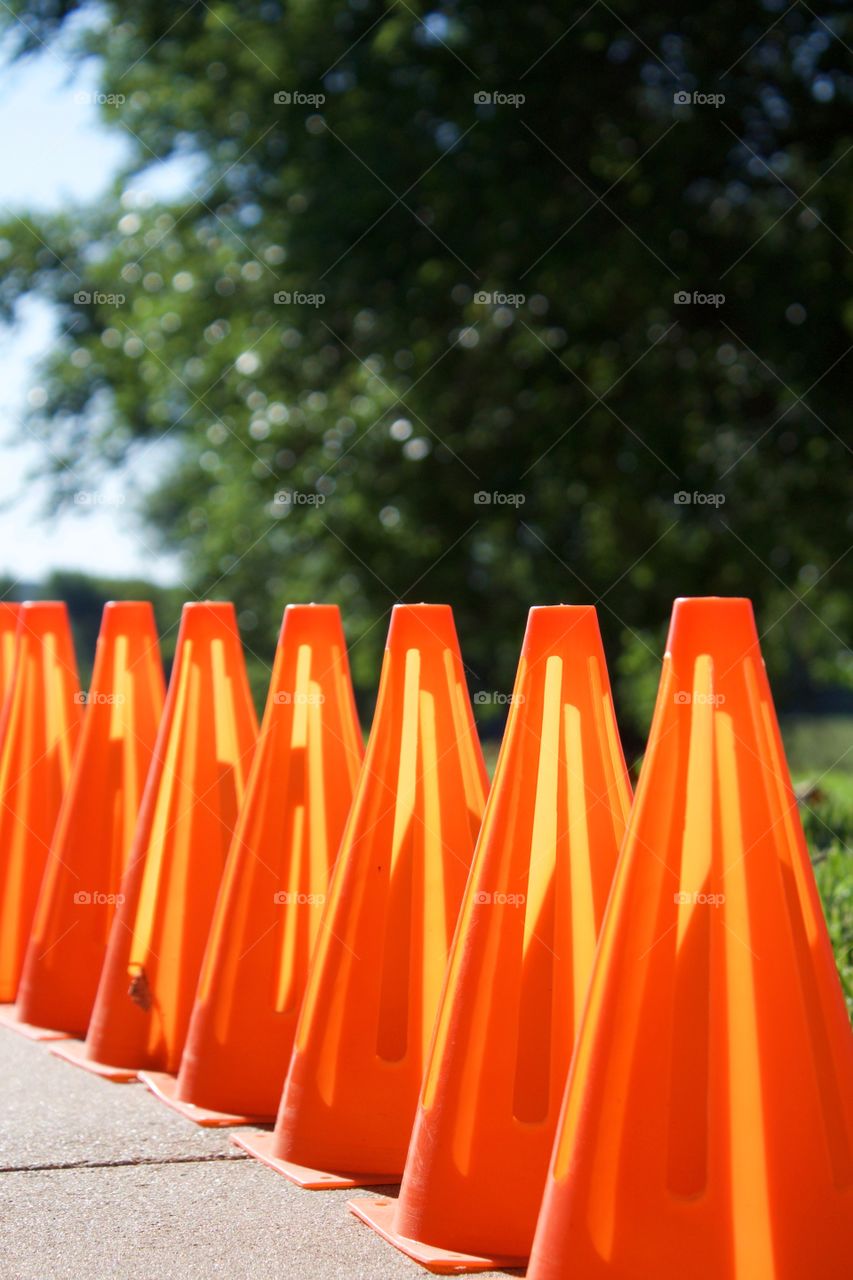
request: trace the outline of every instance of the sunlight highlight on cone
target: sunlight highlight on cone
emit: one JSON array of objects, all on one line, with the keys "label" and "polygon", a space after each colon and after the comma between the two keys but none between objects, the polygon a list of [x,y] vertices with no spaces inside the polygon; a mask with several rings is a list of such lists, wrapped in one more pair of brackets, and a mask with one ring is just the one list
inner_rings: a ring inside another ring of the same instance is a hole
[{"label": "sunlight highlight on cone", "polygon": [[143,1079],[165,1101],[201,1125],[225,1125],[275,1117],[290,1056],[299,1010],[329,882],[363,753],[339,611],[331,605],[293,605],[285,610],[261,732],[212,927],[179,1075],[143,1072]]},{"label": "sunlight highlight on cone", "polygon": [[86,1035],[137,818],[163,707],[164,683],[152,605],[141,602],[112,602],[105,605],[78,749],[47,863],[14,1014],[31,1036],[42,1038],[47,1028],[70,1035]]},{"label": "sunlight highlight on cone", "polygon": [[20,609],[11,682],[0,726],[0,1002],[14,1001],[43,875],[60,806],[67,787],[83,709],[67,609],[62,602],[27,602]]},{"label": "sunlight highlight on cone", "polygon": [[397,606],[393,613],[370,740],[332,881],[274,1134],[234,1138],[246,1150],[303,1186],[315,1188],[389,1182],[401,1174],[448,953],[485,800],[486,780],[451,612],[446,605]]},{"label": "sunlight highlight on cone", "polygon": [[131,1080],[141,1068],[175,1071],[180,1061],[208,932],[254,749],[256,724],[233,607],[227,603],[185,604],[166,703],[125,875],[86,1041],[81,1047],[59,1045],[52,1051],[113,1080]]},{"label": "sunlight highlight on cone", "polygon": [[599,930],[632,798],[619,740],[595,609],[589,606],[533,608],[530,613],[504,738],[460,918],[398,1201],[363,1198],[349,1203],[355,1213],[392,1243],[433,1272],[455,1272],[521,1264],[529,1254],[575,1036],[583,1007]]},{"label": "sunlight highlight on cone", "polygon": [[853,1039],[790,782],[749,600],[709,598],[676,601],[648,748],[605,923],[567,1090],[528,1274],[531,1280],[626,1280],[642,1275],[703,1280],[799,1280],[806,1275],[843,1280],[853,1248]]}]

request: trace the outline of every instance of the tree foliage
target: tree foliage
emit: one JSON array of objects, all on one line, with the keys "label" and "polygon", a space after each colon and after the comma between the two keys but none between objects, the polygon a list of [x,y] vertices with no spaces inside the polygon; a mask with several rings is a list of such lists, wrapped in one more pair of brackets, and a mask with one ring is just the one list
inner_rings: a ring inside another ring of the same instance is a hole
[{"label": "tree foliage", "polygon": [[[269,653],[283,601],[329,597],[343,606],[359,678],[372,680],[388,610],[396,599],[448,600],[454,605],[473,686],[508,688],[529,604],[596,600],[631,717],[647,712],[673,595],[744,594],[754,597],[772,671],[786,699],[802,702],[816,683],[850,679],[850,433],[842,410],[851,361],[851,24],[847,6],[690,0],[676,7],[623,1],[582,6],[303,0],[122,5],[108,1],[93,10],[76,47],[100,62],[106,121],[133,142],[133,160],[109,196],[51,218],[21,211],[0,227],[8,253],[0,300],[6,316],[32,290],[57,303],[64,333],[43,369],[34,414],[63,494],[116,469],[165,547],[183,549],[192,590],[235,598],[250,648]],[[5,19],[19,53],[57,39],[76,4],[14,3]],[[194,193],[183,202],[156,203],[139,196],[139,172],[177,156],[194,170]],[[123,304],[74,302],[81,292],[125,299]],[[679,491],[715,500],[674,502]]]}]

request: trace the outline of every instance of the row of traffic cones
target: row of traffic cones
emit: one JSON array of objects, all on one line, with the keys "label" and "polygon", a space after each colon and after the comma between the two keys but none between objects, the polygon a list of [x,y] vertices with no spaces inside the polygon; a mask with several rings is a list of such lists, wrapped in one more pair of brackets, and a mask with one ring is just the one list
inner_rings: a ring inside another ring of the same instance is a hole
[{"label": "row of traffic cones", "polygon": [[0,998],[17,1001],[5,1019],[27,1035],[58,1038],[52,1051],[115,1081],[141,1076],[160,1097],[199,1124],[242,1125],[277,1117],[273,1131],[234,1138],[244,1149],[306,1188],[400,1184],[399,1198],[354,1199],[350,1208],[387,1239],[433,1271],[458,1272],[529,1263],[534,1279],[696,1275],[702,1280],[847,1275],[853,1234],[853,1041],[789,780],[750,605],[746,600],[677,601],[646,758],[633,806],[594,608],[567,606],[532,609],[490,797],[450,609],[399,605],[393,613],[367,752],[363,756],[339,614],[331,605],[286,609],[262,725],[257,731],[231,606],[186,605],[166,703],[152,614],[147,604],[107,605],[88,697],[80,697],[64,607],[38,603],[0,612],[0,680],[7,687],[0,739]]}]

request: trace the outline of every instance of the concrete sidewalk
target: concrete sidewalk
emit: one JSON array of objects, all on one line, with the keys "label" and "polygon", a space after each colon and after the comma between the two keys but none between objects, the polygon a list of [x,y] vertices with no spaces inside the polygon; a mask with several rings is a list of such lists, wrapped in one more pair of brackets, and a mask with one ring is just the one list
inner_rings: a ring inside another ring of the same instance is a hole
[{"label": "concrete sidewalk", "polygon": [[347,1198],[371,1192],[304,1192],[237,1150],[229,1141],[231,1130],[203,1130],[170,1111],[140,1084],[120,1085],[103,1081],[52,1056],[45,1047],[0,1027],[0,1223],[0,1278],[12,1280],[57,1280],[84,1276],[89,1280],[194,1280],[212,1276],[299,1280],[410,1280],[428,1274],[383,1242],[345,1210]]}]

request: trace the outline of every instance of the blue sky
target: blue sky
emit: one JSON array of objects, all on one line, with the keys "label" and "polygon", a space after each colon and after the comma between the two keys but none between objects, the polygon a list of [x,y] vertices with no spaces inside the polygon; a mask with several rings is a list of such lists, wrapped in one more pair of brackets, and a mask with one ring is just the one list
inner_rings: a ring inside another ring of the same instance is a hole
[{"label": "blue sky", "polygon": [[[148,537],[133,525],[131,514],[119,505],[106,504],[88,512],[56,516],[44,515],[50,492],[37,476],[45,471],[43,450],[29,435],[22,421],[28,393],[35,381],[35,364],[57,331],[50,308],[33,300],[25,305],[21,323],[13,330],[0,327],[0,571],[24,580],[41,579],[51,568],[73,568],[111,576],[146,575],[162,582],[178,581],[177,561],[151,553]],[[89,201],[107,186],[128,153],[119,131],[101,125],[97,108],[84,97],[97,89],[97,66],[93,61],[77,66],[61,50],[45,51],[0,73],[0,210],[4,218],[25,208],[56,209],[68,200]],[[136,186],[164,194],[184,184],[179,175],[153,172]]]}]

